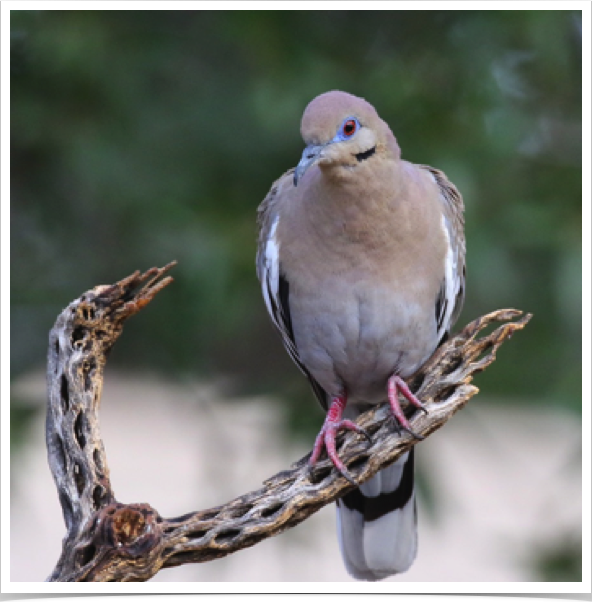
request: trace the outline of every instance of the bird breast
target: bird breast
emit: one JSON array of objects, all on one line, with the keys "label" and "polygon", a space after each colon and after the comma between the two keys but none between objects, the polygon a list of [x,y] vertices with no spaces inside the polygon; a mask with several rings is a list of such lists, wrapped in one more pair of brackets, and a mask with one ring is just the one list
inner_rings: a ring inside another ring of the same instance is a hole
[{"label": "bird breast", "polygon": [[290,300],[290,306],[294,335],[300,358],[311,374],[327,392],[334,395],[346,392],[351,400],[375,404],[385,398],[387,380],[393,373],[408,377],[429,357],[436,345],[436,332],[433,308],[422,307],[416,300],[421,297],[411,283],[408,289],[401,283],[386,281],[378,286],[361,272],[356,278],[348,278],[345,273],[326,273],[321,283],[312,277],[308,283],[296,282]]}]

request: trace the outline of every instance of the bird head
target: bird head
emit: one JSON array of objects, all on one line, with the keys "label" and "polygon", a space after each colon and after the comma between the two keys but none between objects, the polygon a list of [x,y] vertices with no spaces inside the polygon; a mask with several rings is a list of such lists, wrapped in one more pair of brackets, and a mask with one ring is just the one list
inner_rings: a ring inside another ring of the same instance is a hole
[{"label": "bird head", "polygon": [[378,115],[373,106],[363,99],[341,91],[332,91],[321,95],[312,100],[304,111],[301,124],[301,134],[306,145],[299,163],[294,172],[294,185],[297,186],[307,170],[315,163],[324,171],[333,173],[344,169],[350,171],[376,156],[398,158],[400,153],[397,143],[389,127]]}]

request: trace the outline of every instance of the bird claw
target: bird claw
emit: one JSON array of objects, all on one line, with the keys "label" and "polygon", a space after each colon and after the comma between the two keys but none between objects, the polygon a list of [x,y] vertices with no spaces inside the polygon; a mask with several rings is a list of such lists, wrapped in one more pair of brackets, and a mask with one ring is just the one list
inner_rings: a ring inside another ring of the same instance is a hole
[{"label": "bird claw", "polygon": [[425,437],[416,433],[412,430],[408,421],[399,403],[398,396],[399,391],[405,397],[410,404],[427,414],[429,412],[424,405],[411,391],[407,385],[400,377],[393,375],[388,382],[388,398],[396,425],[397,434],[400,434],[402,430],[408,433],[416,440],[423,440]]},{"label": "bird claw", "polygon": [[345,406],[345,401],[341,398],[335,398],[330,408],[322,428],[316,439],[311,456],[309,460],[309,472],[318,460],[324,447],[329,458],[339,473],[349,482],[353,485],[358,485],[354,478],[345,466],[337,454],[336,443],[336,438],[337,434],[340,429],[348,429],[362,435],[371,442],[371,436],[366,430],[349,420],[341,420],[342,411]]},{"label": "bird claw", "polygon": [[342,476],[351,484],[357,487],[359,486],[355,479],[351,474],[345,467],[343,471],[339,471]]},{"label": "bird claw", "polygon": [[[353,485],[357,485],[356,481],[338,456],[336,446],[336,437],[339,430],[344,429],[352,430],[363,436],[371,443],[372,437],[367,431],[350,420],[341,420],[346,401],[344,397],[334,397],[322,428],[317,437],[309,461],[309,474],[321,455],[323,448],[327,450],[327,455],[339,473],[349,482]],[[422,441],[425,437],[413,431],[400,405],[398,398],[399,391],[408,400],[410,404],[427,414],[428,412],[424,405],[410,390],[406,384],[400,377],[393,375],[388,382],[388,396],[395,423],[395,429],[399,435],[403,430],[418,441]]]},{"label": "bird claw", "polygon": [[[359,486],[352,474],[351,474],[344,465],[342,468],[340,468],[334,465],[339,474],[345,478],[351,485]],[[308,474],[309,480],[312,480],[313,472],[314,465],[309,462],[308,467]]]},{"label": "bird claw", "polygon": [[394,426],[395,432],[396,430],[397,435],[401,435],[402,432],[405,432],[412,436],[416,440],[420,441],[425,439],[425,437],[414,431],[409,427],[401,425],[395,416],[391,415]]}]

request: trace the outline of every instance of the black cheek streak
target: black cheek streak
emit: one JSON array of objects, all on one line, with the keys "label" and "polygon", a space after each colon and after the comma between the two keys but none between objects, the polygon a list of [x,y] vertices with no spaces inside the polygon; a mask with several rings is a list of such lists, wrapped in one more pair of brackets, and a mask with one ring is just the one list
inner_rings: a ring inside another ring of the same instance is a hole
[{"label": "black cheek streak", "polygon": [[363,162],[362,161],[367,159],[373,155],[376,151],[376,146],[368,150],[357,154],[355,156],[358,161],[359,162]]}]

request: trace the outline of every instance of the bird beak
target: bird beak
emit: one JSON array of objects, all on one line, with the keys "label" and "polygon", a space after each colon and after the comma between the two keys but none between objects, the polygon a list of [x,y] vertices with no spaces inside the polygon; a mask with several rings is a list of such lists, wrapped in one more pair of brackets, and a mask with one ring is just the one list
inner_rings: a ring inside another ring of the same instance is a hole
[{"label": "bird beak", "polygon": [[303,152],[302,157],[294,172],[294,186],[296,187],[306,171],[321,155],[322,151],[326,145],[310,145],[305,148]]}]

